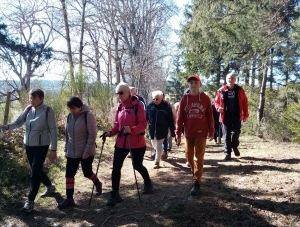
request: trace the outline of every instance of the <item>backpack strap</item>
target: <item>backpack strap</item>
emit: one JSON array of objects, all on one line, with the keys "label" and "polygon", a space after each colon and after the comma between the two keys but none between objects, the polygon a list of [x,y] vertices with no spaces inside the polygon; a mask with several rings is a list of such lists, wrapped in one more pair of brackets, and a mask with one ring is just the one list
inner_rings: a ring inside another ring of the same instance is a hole
[{"label": "backpack strap", "polygon": [[[48,121],[48,116],[51,108],[49,107],[51,106],[47,106],[46,109],[45,113],[46,117],[46,121]],[[26,119],[28,114],[32,108],[31,104],[30,107],[29,105],[26,110],[26,114],[25,121]]]},{"label": "backpack strap", "polygon": [[25,113],[26,111],[25,119],[24,120],[26,121],[27,116],[30,111],[32,108],[32,106],[30,105],[26,108]]},{"label": "backpack strap", "polygon": [[46,111],[46,121],[48,121],[48,115],[50,111],[50,106],[47,106]]}]

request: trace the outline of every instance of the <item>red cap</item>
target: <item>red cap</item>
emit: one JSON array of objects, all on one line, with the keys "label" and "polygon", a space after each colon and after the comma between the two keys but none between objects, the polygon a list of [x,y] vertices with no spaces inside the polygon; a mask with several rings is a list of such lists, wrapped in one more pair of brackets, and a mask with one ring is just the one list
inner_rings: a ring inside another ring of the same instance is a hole
[{"label": "red cap", "polygon": [[189,82],[189,80],[194,79],[198,81],[201,81],[199,76],[197,75],[192,75],[188,77],[187,82]]}]

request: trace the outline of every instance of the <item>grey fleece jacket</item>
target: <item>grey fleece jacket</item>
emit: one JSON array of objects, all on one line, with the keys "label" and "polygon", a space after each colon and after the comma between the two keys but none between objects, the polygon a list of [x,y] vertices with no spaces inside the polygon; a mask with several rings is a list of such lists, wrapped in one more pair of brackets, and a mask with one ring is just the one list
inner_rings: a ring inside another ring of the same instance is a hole
[{"label": "grey fleece jacket", "polygon": [[[96,128],[96,121],[94,116],[89,110],[88,106],[83,105],[82,109],[76,115],[70,114],[67,119],[66,130],[65,136],[66,135],[65,149],[66,157],[75,158],[82,157],[84,152],[87,152],[91,156],[95,156],[96,151],[95,148],[95,142],[97,133]],[[87,112],[86,117],[85,121],[85,113]]]},{"label": "grey fleece jacket", "polygon": [[35,108],[33,106],[27,115],[27,106],[23,112],[15,121],[8,124],[9,129],[15,129],[21,127],[25,122],[25,127],[26,129],[24,137],[24,144],[28,146],[42,146],[51,145],[51,150],[57,150],[57,124],[55,115],[54,111],[51,107],[48,113],[48,117],[46,119],[46,112],[47,106],[43,102],[41,105]]}]

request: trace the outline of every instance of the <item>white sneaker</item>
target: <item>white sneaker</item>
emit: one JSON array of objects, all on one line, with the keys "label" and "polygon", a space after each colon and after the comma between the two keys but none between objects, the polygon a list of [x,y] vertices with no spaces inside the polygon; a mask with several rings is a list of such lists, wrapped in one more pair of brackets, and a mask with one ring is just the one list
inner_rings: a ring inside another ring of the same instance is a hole
[{"label": "white sneaker", "polygon": [[54,185],[52,185],[45,188],[47,189],[39,196],[42,197],[46,197],[55,192],[56,189]]}]

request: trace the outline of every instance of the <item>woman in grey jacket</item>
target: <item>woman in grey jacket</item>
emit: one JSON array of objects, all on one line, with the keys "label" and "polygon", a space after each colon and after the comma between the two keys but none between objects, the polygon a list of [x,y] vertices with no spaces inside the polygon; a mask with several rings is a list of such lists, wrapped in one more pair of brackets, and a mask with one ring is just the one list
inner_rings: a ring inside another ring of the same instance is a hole
[{"label": "woman in grey jacket", "polygon": [[21,210],[23,212],[31,212],[34,206],[34,201],[38,192],[41,181],[46,187],[46,191],[40,196],[47,196],[55,191],[55,186],[51,182],[49,178],[43,170],[44,162],[51,142],[51,150],[50,161],[52,162],[56,159],[57,141],[57,130],[55,114],[53,109],[43,103],[44,97],[44,92],[39,89],[32,89],[30,92],[30,101],[31,105],[27,106],[21,115],[13,122],[6,125],[0,125],[1,128],[5,130],[18,128],[25,124],[26,129],[24,137],[24,142],[26,150],[26,154],[31,168],[30,185],[30,192],[24,206]]},{"label": "woman in grey jacket", "polygon": [[90,112],[88,107],[82,103],[82,101],[77,97],[72,97],[67,103],[70,113],[67,118],[67,122],[65,132],[66,141],[65,144],[65,155],[67,159],[66,168],[66,194],[67,198],[61,203],[57,207],[61,209],[75,205],[73,197],[74,192],[75,176],[80,163],[81,163],[82,170],[85,177],[93,181],[96,188],[96,195],[102,195],[102,184],[98,178],[92,170],[92,165],[96,151],[95,149],[96,131],[96,121],[94,115]]}]

